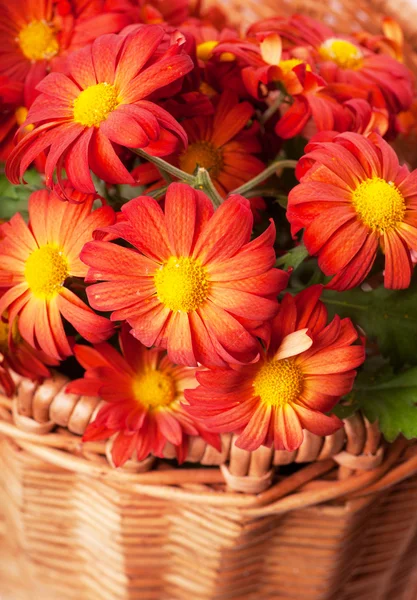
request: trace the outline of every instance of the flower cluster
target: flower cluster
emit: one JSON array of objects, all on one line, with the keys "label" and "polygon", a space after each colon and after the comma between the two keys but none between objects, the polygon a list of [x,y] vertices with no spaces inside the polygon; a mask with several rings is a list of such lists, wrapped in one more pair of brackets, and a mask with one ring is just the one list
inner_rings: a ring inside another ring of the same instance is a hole
[{"label": "flower cluster", "polygon": [[[132,457],[142,461],[150,454],[161,457],[171,444],[180,463],[186,459],[190,437],[199,436],[220,451],[222,433],[235,433],[237,446],[252,452],[261,446],[292,451],[302,445],[304,429],[318,436],[332,435],[343,423],[334,412],[340,400],[352,391],[357,370],[365,360],[365,336],[350,319],[327,306],[328,299],[351,288],[409,288],[417,249],[417,172],[400,163],[389,142],[412,128],[415,100],[413,76],[403,62],[400,28],[387,18],[379,37],[361,31],[347,37],[304,15],[263,19],[242,33],[220,9],[205,11],[182,0],[58,0],[50,2],[0,0],[0,155],[11,190],[16,192],[24,211],[0,214],[0,386],[12,397],[17,374],[37,381],[49,376],[51,368],[67,369],[73,354],[86,373],[68,385],[68,393],[100,397],[104,402],[83,436],[86,441],[112,439],[112,461],[119,467]],[[24,186],[27,171],[36,175],[35,191]]]}]

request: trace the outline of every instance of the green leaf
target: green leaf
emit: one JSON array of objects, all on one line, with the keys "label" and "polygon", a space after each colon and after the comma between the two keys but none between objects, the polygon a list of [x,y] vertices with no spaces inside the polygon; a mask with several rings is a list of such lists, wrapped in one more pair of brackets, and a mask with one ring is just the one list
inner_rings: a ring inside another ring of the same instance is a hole
[{"label": "green leaf", "polygon": [[334,414],[341,419],[345,419],[351,416],[356,412],[357,412],[359,408],[359,404],[355,400],[345,403],[339,403],[332,409],[331,413]]},{"label": "green leaf", "polygon": [[283,267],[286,271],[290,268],[296,270],[299,265],[309,256],[308,252],[303,243],[295,247],[290,250],[284,255],[279,258],[275,263],[277,267]]},{"label": "green leaf", "polygon": [[376,341],[383,356],[389,357],[392,364],[397,368],[417,364],[417,288],[415,280],[408,290],[388,290],[382,287],[367,292],[357,289],[341,292],[330,290],[323,290],[322,299],[326,304],[331,315],[338,314],[342,317],[350,317],[354,323],[362,328],[371,341]]},{"label": "green leaf", "polygon": [[25,180],[27,181],[27,185],[14,185],[9,182],[4,174],[0,174],[0,219],[9,220],[16,212],[20,212],[25,219],[28,214],[28,199],[31,193],[37,189],[41,189],[42,185],[41,178],[38,172],[34,170],[30,170],[25,173]]},{"label": "green leaf", "polygon": [[391,443],[400,433],[408,439],[417,438],[417,366],[402,373],[385,380],[373,382],[369,376],[358,379],[352,397],[354,401],[362,410],[369,421],[374,422],[378,420],[380,429],[386,439]]}]

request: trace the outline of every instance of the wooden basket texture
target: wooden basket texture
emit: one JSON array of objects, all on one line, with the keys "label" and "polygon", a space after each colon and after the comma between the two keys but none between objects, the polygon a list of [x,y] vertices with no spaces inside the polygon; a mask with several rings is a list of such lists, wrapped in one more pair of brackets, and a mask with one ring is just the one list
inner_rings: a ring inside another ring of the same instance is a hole
[{"label": "wooden basket texture", "polygon": [[[324,439],[308,433],[299,451],[291,453],[261,448],[252,454],[234,447],[232,436],[223,436],[221,454],[197,438],[192,441],[185,467],[177,468],[171,448],[167,448],[165,460],[130,461],[121,471],[112,469],[109,444],[101,442],[82,444],[80,437],[98,409],[98,399],[64,394],[66,379],[58,374],[41,385],[17,377],[18,393],[12,400],[0,395],[0,599],[10,600],[417,600],[417,446],[400,439],[391,445],[384,443],[376,427],[357,415],[345,421],[343,430]],[[276,13],[303,12],[322,19],[342,31],[360,28],[377,33],[382,14],[395,15],[406,31],[408,63],[416,69],[417,22],[406,2],[351,0],[340,1],[238,0],[226,3],[229,10],[241,24]]]}]

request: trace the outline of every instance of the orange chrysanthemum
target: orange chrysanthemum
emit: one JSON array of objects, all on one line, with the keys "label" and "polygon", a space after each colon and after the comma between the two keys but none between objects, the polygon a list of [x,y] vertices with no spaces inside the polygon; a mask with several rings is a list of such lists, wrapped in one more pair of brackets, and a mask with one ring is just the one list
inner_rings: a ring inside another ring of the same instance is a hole
[{"label": "orange chrysanthemum", "polygon": [[138,251],[123,247],[104,241],[95,241],[86,245],[80,257],[90,267],[87,281],[107,281],[90,287],[87,292],[91,305],[98,310],[113,311],[112,320],[127,320],[133,329],[133,334],[145,345],[167,348],[170,359],[176,363],[194,366],[198,363],[222,366],[254,360],[260,351],[254,331],[274,316],[278,308],[277,295],[287,284],[288,274],[273,268],[275,261],[275,228],[273,222],[259,238],[250,241],[253,219],[248,200],[240,196],[230,196],[213,215],[212,204],[206,195],[183,184],[176,183],[169,186],[165,202],[165,214],[154,199],[144,196],[132,200],[121,208],[125,219],[106,229],[113,238],[120,237],[134,246]]},{"label": "orange chrysanthemum", "polygon": [[23,139],[13,151],[6,166],[7,177],[16,184],[39,152],[49,148],[45,171],[47,185],[51,187],[55,166],[59,179],[63,166],[73,188],[85,193],[94,193],[95,189],[91,178],[90,169],[100,178],[110,183],[135,184],[134,179],[122,163],[115,150],[118,145],[134,148],[145,148],[151,154],[163,155],[172,153],[180,143],[186,144],[186,134],[174,118],[156,104],[146,99],[155,91],[176,81],[194,67],[190,57],[181,53],[181,41],[175,42],[167,49],[160,47],[166,32],[161,27],[147,25],[126,36],[108,35],[97,38],[92,46],[73,53],[68,60],[69,76],[59,73],[51,73],[38,86],[40,94],[29,110],[27,122],[35,125],[35,129]]},{"label": "orange chrysanthemum", "polygon": [[13,372],[36,381],[40,381],[51,375],[46,365],[51,366],[57,366],[59,362],[46,355],[42,352],[33,348],[22,338],[19,332],[17,318],[14,322],[13,327],[9,327],[9,323],[6,314],[0,320],[0,385],[4,390],[7,395],[12,396],[15,392],[15,379]]},{"label": "orange chrysanthemum", "polygon": [[307,153],[300,161],[296,171],[301,183],[290,191],[287,214],[294,234],[305,227],[304,242],[311,255],[318,255],[319,266],[327,276],[335,275],[328,286],[341,291],[357,286],[365,279],[373,265],[379,245],[385,254],[385,287],[397,289],[409,287],[412,271],[410,251],[417,250],[417,170],[410,173],[406,166],[400,167],[395,152],[382,138],[375,134],[368,138],[352,133],[337,134],[330,133],[312,141],[306,148]]},{"label": "orange chrysanthemum", "polygon": [[192,175],[198,166],[205,168],[210,174],[213,183],[220,194],[224,197],[230,192],[260,173],[266,167],[261,161],[253,155],[261,152],[261,146],[257,135],[258,127],[255,123],[248,129],[248,123],[254,112],[253,106],[248,102],[239,102],[236,94],[230,90],[222,93],[217,102],[213,116],[199,117],[184,120],[182,124],[188,136],[189,146],[179,157],[179,168]]},{"label": "orange chrysanthemum", "polygon": [[335,415],[326,415],[335,405],[342,396],[350,391],[356,374],[355,369],[364,361],[364,349],[362,345],[351,346],[358,339],[358,335],[349,319],[334,318],[327,326],[327,311],[319,298],[322,286],[314,286],[307,289],[294,298],[287,294],[284,298],[278,314],[272,322],[271,335],[258,363],[224,371],[213,370],[202,371],[196,374],[201,387],[186,392],[187,410],[206,425],[211,431],[237,433],[236,446],[252,452],[262,445],[277,449],[293,451],[299,447],[303,440],[303,428],[319,436],[330,435],[343,424]]},{"label": "orange chrysanthemum", "polygon": [[24,340],[33,347],[58,360],[70,355],[72,351],[63,327],[62,316],[89,342],[101,342],[112,334],[113,327],[108,320],[96,314],[65,285],[69,277],[85,277],[87,269],[78,257],[83,245],[90,240],[95,229],[109,225],[114,222],[114,211],[108,206],[92,211],[94,196],[79,204],[62,202],[55,193],[42,190],[33,193],[29,200],[29,227],[18,213],[1,226],[0,255],[0,288],[5,292],[0,299],[0,314],[8,311],[10,327],[14,326],[15,321],[19,316],[19,331]]},{"label": "orange chrysanthemum", "polygon": [[[208,102],[214,114],[185,119],[182,123],[188,137],[189,147],[180,154],[167,159],[187,173],[192,174],[196,171],[197,167],[205,168],[209,173],[214,185],[219,193],[223,197],[261,172],[265,167],[264,163],[253,154],[261,153],[261,145],[258,137],[259,125],[254,122],[251,126],[247,126],[254,111],[253,106],[247,102],[239,103],[237,95],[230,90],[223,93],[213,101],[215,106]],[[145,184],[153,181],[157,181],[152,187],[158,188],[164,184],[157,169],[148,163],[137,166],[132,173],[139,184]],[[257,210],[265,209],[265,203],[261,197],[251,198],[251,204],[255,214]]]},{"label": "orange chrysanthemum", "polygon": [[170,362],[164,351],[146,348],[129,333],[129,328],[124,325],[119,338],[122,355],[106,342],[94,348],[79,345],[75,347],[75,354],[79,362],[86,370],[84,378],[71,382],[67,388],[67,392],[101,397],[106,403],[99,411],[95,419],[88,427],[84,435],[83,441],[107,439],[115,434],[112,450],[112,457],[116,467],[121,466],[134,455],[139,461],[144,459],[151,453],[162,458],[167,441],[174,445],[179,463],[184,460],[187,453],[189,436],[201,435],[206,441],[220,450],[220,441],[218,435],[207,432],[204,427],[195,424],[180,404],[184,399],[184,389],[191,389],[197,385],[194,368],[177,366]]}]

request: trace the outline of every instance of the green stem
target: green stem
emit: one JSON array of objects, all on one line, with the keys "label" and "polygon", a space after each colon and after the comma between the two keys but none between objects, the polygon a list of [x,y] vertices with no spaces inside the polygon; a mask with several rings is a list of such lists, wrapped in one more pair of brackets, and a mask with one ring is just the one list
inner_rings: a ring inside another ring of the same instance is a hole
[{"label": "green stem", "polygon": [[218,208],[222,204],[223,200],[217,191],[210,177],[209,173],[206,169],[199,167],[196,175],[194,179],[193,187],[203,190],[210,198],[215,208]]},{"label": "green stem", "polygon": [[188,174],[167,162],[157,157],[152,156],[140,149],[135,149],[131,148],[131,150],[142,158],[154,164],[161,170],[174,176],[180,180],[193,186],[195,180],[194,176]]},{"label": "green stem", "polygon": [[168,187],[168,185],[164,185],[166,186],[163,186],[154,190],[146,192],[146,195],[151,197],[157,199],[160,197],[161,197],[166,194]]},{"label": "green stem", "polygon": [[297,165],[297,161],[293,160],[280,160],[282,161],[277,161],[268,166],[267,168],[258,175],[246,183],[231,192],[233,194],[238,194],[245,195],[248,191],[253,189],[258,185],[263,183],[267,179],[276,173],[277,169],[288,168],[295,168]]},{"label": "green stem", "polygon": [[260,118],[260,123],[263,125],[273,116],[280,106],[284,99],[283,93],[279,92],[277,97],[272,103],[265,111]]},{"label": "green stem", "polygon": [[279,190],[271,188],[255,188],[253,189],[248,191],[245,195],[246,198],[252,198],[258,196],[276,198],[281,196]]}]

